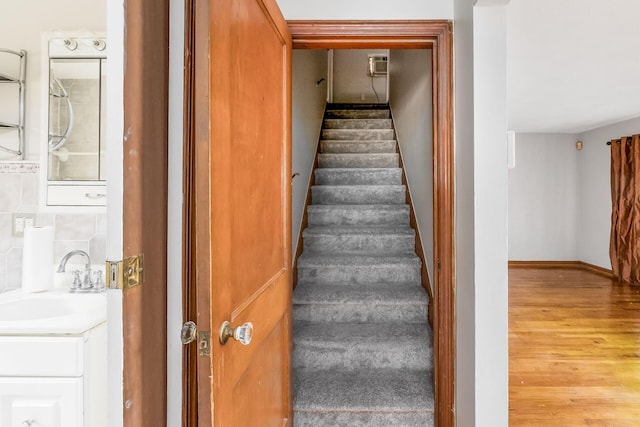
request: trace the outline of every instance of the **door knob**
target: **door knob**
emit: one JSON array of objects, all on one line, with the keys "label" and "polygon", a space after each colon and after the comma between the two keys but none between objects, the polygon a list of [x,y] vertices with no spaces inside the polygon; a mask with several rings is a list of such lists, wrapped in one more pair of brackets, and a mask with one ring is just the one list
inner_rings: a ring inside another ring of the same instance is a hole
[{"label": "door knob", "polygon": [[188,344],[196,340],[197,336],[197,327],[195,323],[191,321],[188,321],[182,326],[180,335],[182,344]]},{"label": "door knob", "polygon": [[251,322],[248,322],[244,324],[234,328],[232,328],[230,322],[224,321],[220,328],[219,334],[220,344],[226,344],[229,338],[233,338],[237,341],[244,345],[248,345],[252,341],[253,326]]}]

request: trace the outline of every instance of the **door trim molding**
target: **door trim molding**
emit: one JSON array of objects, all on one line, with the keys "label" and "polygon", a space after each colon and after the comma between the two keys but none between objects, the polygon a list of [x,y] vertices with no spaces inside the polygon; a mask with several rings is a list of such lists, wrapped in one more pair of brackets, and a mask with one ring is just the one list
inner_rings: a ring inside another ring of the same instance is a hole
[{"label": "door trim molding", "polygon": [[[208,55],[210,46],[209,33],[209,0],[185,0],[185,7],[184,136],[184,151],[183,250],[183,319],[196,322],[199,332],[212,332],[210,304],[211,300],[210,277],[210,238],[209,217],[210,195],[208,182],[209,164],[209,100],[210,70]],[[210,377],[212,362],[211,356],[199,356],[197,344],[190,344],[183,349],[183,386],[182,427],[211,426],[213,422],[212,394]]]},{"label": "door trim molding", "polygon": [[169,59],[169,1],[124,0],[124,43],[123,118],[123,139],[117,143],[123,145],[122,168],[122,257],[143,253],[147,261],[144,272],[146,283],[122,292],[123,396],[115,395],[114,399],[122,398],[124,427],[167,424],[167,284],[168,165]]},{"label": "door trim molding", "polygon": [[[196,0],[184,0],[184,74],[183,78],[184,92],[183,107],[184,111],[183,142],[183,216],[182,231],[183,235],[182,250],[183,263],[182,280],[182,323],[189,321],[197,322],[197,291],[194,285],[196,277],[195,240],[195,211],[196,207],[194,190],[195,182],[195,99],[194,95],[195,75],[194,55],[186,54],[194,51],[196,35],[195,17]],[[182,427],[197,426],[198,418],[198,353],[195,345],[184,345],[182,349]]]},{"label": "door trim molding", "polygon": [[452,23],[448,21],[405,20],[401,21],[288,21],[294,49],[345,49],[364,48],[409,49],[425,48],[433,50],[433,119],[434,203],[434,355],[435,413],[436,427],[455,426],[454,399],[454,361],[455,357],[454,324],[455,254],[454,201],[453,90],[453,58]]}]

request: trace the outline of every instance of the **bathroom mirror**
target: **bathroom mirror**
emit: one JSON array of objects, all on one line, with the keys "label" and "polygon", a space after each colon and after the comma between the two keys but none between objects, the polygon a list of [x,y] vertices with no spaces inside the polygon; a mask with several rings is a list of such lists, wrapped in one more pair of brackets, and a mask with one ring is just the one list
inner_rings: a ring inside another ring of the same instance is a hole
[{"label": "bathroom mirror", "polygon": [[47,130],[45,149],[46,155],[46,191],[44,191],[47,206],[106,206],[105,125],[106,42],[103,38],[91,37],[89,38],[70,38],[50,39],[48,43],[47,74],[48,87],[46,88]]}]

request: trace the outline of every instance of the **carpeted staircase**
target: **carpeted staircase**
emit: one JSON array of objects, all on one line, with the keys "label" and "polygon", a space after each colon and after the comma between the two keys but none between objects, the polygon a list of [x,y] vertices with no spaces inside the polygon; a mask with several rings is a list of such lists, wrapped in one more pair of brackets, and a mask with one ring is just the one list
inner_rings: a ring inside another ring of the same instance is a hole
[{"label": "carpeted staircase", "polygon": [[293,294],[294,338],[294,427],[346,426],[350,427],[433,426],[432,332],[427,322],[427,297],[420,280],[421,262],[414,251],[415,233],[409,224],[409,213],[389,107],[378,105],[335,105],[329,105],[325,115],[320,151],[312,194],[312,205],[308,206],[308,226],[303,233],[304,250],[298,261],[298,285]]}]

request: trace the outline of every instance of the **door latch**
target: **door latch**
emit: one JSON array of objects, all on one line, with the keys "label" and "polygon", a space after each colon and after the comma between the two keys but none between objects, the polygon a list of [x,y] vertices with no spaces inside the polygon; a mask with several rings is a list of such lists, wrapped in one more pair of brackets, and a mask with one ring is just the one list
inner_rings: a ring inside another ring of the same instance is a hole
[{"label": "door latch", "polygon": [[210,356],[210,332],[206,331],[201,332],[197,330],[197,326],[193,321],[189,321],[184,323],[181,329],[181,333],[180,335],[182,344],[186,345],[191,343],[197,340],[198,344],[198,354],[201,356]]}]

